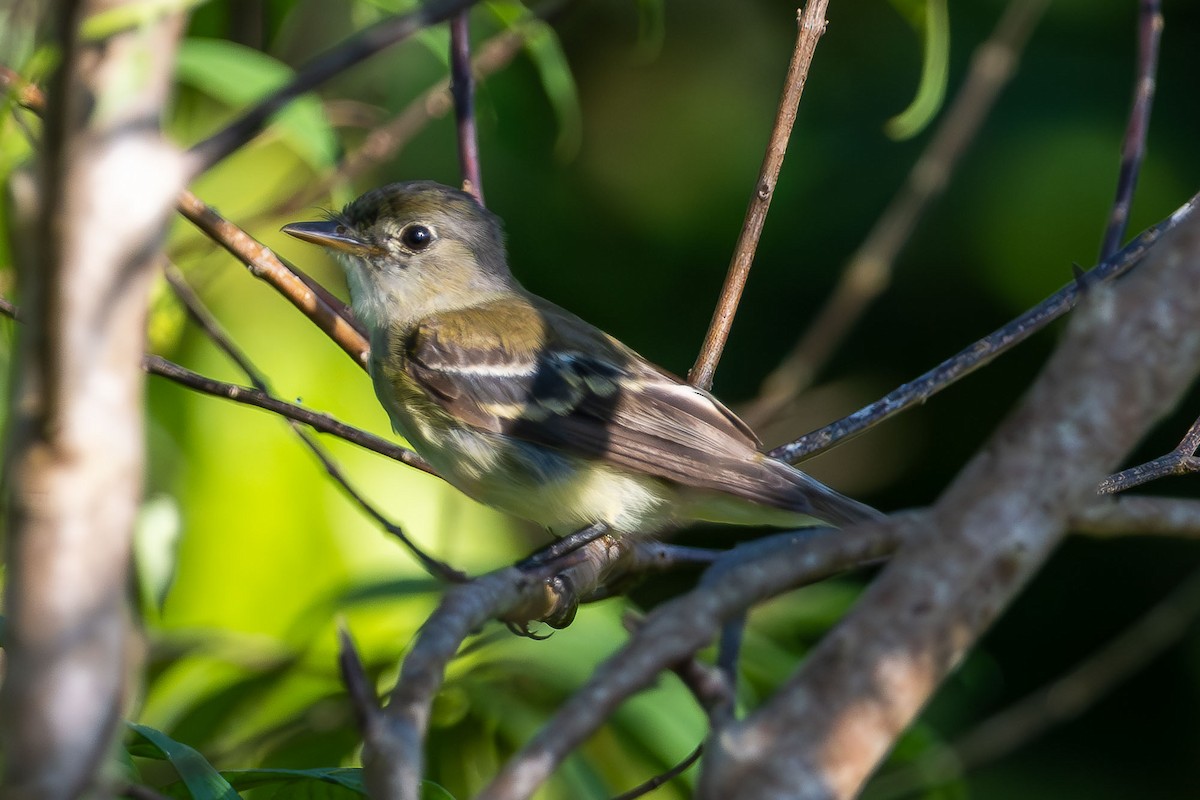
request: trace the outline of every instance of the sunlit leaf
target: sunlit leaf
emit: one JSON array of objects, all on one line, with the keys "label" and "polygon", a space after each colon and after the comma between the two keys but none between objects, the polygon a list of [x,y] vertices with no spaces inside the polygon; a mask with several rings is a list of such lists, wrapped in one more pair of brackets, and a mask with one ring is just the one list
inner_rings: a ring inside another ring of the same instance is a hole
[{"label": "sunlit leaf", "polygon": [[229,782],[196,750],[171,738],[159,730],[136,723],[129,723],[129,727],[141,741],[144,746],[139,747],[136,741],[129,748],[131,754],[145,757],[165,759],[173,766],[194,800],[238,800],[240,796]]},{"label": "sunlit leaf", "polygon": [[907,108],[887,121],[884,128],[888,135],[896,139],[910,138],[920,132],[932,119],[942,104],[947,86],[949,51],[949,24],[947,0],[891,0],[892,4],[922,38],[923,50],[922,71],[917,93]]},{"label": "sunlit leaf", "polygon": [[367,796],[360,768],[331,767],[333,768],[229,770],[222,773],[236,789],[242,790],[263,787],[274,787],[278,796],[307,798],[311,800],[336,800]]},{"label": "sunlit leaf", "polygon": [[538,72],[543,88],[554,112],[558,126],[558,134],[555,146],[555,155],[562,160],[570,159],[577,153],[582,141],[582,116],[576,84],[567,59],[557,35],[549,25],[532,14],[520,3],[513,0],[496,0],[487,6],[506,27],[520,30],[524,39],[524,48]]},{"label": "sunlit leaf", "polygon": [[87,17],[82,23],[79,34],[86,40],[95,40],[105,38],[127,29],[146,25],[166,15],[190,10],[210,0],[141,0],[141,2],[119,4],[113,5]]},{"label": "sunlit leaf", "polygon": [[[285,83],[294,75],[291,68],[270,56],[236,43],[222,40],[194,38],[183,41],[178,55],[177,66],[179,80],[194,87],[235,108],[249,105]],[[307,163],[318,169],[332,165],[337,153],[336,138],[319,101],[312,95],[297,99],[276,117],[274,127],[291,149]]]},{"label": "sunlit leaf", "polygon": [[[412,38],[419,42],[445,65],[449,65],[449,30],[447,25],[437,25],[430,27],[424,27],[414,34]],[[419,0],[362,0],[367,6],[372,7],[390,16],[411,12],[420,6]],[[377,14],[372,21],[384,15]]]}]

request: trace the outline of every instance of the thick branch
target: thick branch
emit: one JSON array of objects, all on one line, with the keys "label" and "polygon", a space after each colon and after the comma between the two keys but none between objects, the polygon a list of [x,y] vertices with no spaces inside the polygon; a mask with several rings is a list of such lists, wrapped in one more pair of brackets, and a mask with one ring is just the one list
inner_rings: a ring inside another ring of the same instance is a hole
[{"label": "thick branch", "polygon": [[1200,218],[1191,213],[1152,250],[1141,267],[1116,286],[1093,286],[1063,341],[1024,400],[927,515],[929,535],[900,552],[864,596],[853,613],[816,647],[803,669],[766,707],[712,737],[700,796],[758,798],[840,798],[853,796],[942,680],[1046,558],[1066,530],[1070,516],[1094,500],[1096,484],[1178,400],[1200,370],[1199,294],[1179,290],[1200,282]]},{"label": "thick branch", "polygon": [[[758,602],[798,586],[808,584],[886,556],[915,532],[913,517],[897,516],[880,522],[841,531],[816,529],[759,540],[724,554],[706,575],[699,589],[656,608],[627,644],[594,672],[592,679],[559,708],[552,719],[495,777],[477,800],[514,800],[528,797],[569,753],[604,723],[623,700],[654,683],[661,673],[713,641],[724,623]],[[742,797],[736,791],[726,797]]]},{"label": "thick branch", "polygon": [[17,258],[25,324],[19,327],[10,442],[6,456],[7,672],[0,696],[0,732],[6,764],[0,794],[11,800],[73,798],[88,792],[123,711],[132,644],[126,599],[133,522],[141,492],[143,464],[143,379],[140,367],[149,280],[173,201],[184,180],[183,156],[161,137],[159,120],[167,92],[182,18],[174,14],[101,40],[81,40],[77,34],[82,18],[116,4],[57,2],[61,60],[45,125],[39,208],[27,210],[31,221]]}]

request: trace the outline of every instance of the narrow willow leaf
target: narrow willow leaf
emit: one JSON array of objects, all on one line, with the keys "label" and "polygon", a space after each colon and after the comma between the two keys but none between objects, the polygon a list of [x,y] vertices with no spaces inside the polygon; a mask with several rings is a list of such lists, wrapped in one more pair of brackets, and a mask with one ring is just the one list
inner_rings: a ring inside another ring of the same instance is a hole
[{"label": "narrow willow leaf", "polygon": [[558,134],[555,146],[555,156],[563,160],[569,160],[577,153],[582,141],[582,114],[574,77],[560,42],[552,27],[532,14],[520,3],[513,0],[496,0],[487,6],[507,28],[521,31],[524,41],[524,48],[538,72],[543,88],[554,112],[558,126]]},{"label": "narrow willow leaf", "polygon": [[130,729],[152,750],[130,747],[131,754],[164,758],[173,766],[194,800],[240,800],[240,796],[229,782],[196,750],[171,738],[162,732],[150,727],[136,723],[128,723]]},{"label": "narrow willow leaf", "polygon": [[948,77],[949,43],[949,18],[946,0],[892,0],[892,4],[910,23],[923,39],[923,58],[921,79],[915,97],[907,108],[886,122],[884,131],[894,139],[905,139],[916,135],[932,120],[944,100]]}]

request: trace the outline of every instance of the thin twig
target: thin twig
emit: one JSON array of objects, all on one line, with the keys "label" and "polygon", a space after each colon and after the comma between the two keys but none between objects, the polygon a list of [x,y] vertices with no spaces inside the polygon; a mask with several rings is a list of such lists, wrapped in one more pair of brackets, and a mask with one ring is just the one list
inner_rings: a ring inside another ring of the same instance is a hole
[{"label": "thin twig", "polygon": [[339,669],[360,729],[364,729],[378,716],[379,704],[375,689],[368,678],[360,655],[344,620],[340,620],[338,627],[339,653],[338,658]]},{"label": "thin twig", "polygon": [[510,800],[527,797],[573,749],[591,734],[627,697],[651,685],[660,673],[708,644],[723,622],[763,599],[876,560],[889,554],[916,532],[917,517],[900,513],[884,520],[843,530],[819,529],[768,537],[726,552],[704,576],[699,589],[658,606],[616,654],[596,669],[589,681],[562,704],[543,728],[495,776],[476,800]]},{"label": "thin twig", "polygon": [[189,151],[189,173],[193,178],[210,168],[255,136],[275,113],[292,100],[384,49],[400,42],[417,32],[434,24],[445,21],[474,4],[477,0],[431,0],[410,13],[386,19],[359,32],[327,52],[311,60],[299,69],[292,80],[269,95],[223,129],[191,147]]},{"label": "thin twig", "polygon": [[359,364],[365,370],[369,354],[369,343],[344,309],[332,304],[322,292],[317,291],[269,250],[240,228],[227,220],[189,191],[184,191],[179,198],[178,208],[181,213],[209,236],[246,265],[251,274],[269,283]]},{"label": "thin twig", "polygon": [[469,11],[462,11],[450,20],[450,52],[451,84],[457,127],[457,139],[463,190],[472,195],[480,204],[484,204],[478,137],[474,105],[474,95],[475,87],[471,61]]},{"label": "thin twig", "polygon": [[[337,166],[315,182],[307,189],[286,200],[275,208],[250,219],[256,221],[273,218],[311,206],[330,192],[335,185],[352,181],[376,165],[393,159],[430,121],[442,118],[453,108],[449,79],[442,79],[410,102],[400,113],[369,132],[357,148],[347,153]],[[521,50],[528,37],[538,30],[536,21],[521,23],[484,41],[472,61],[472,71],[477,80],[499,71],[510,63]],[[246,227],[254,227],[249,221]]]},{"label": "thin twig", "polygon": [[[342,471],[316,439],[295,420],[285,418],[294,433],[318,460],[325,471],[353,501],[408,550],[432,576],[448,582],[460,582],[467,579],[464,573],[429,555],[406,534],[401,527],[387,518],[353,487]],[[266,377],[228,336],[200,298],[187,283],[177,269],[169,264],[164,272],[173,291],[183,304],[190,317],[219,349],[235,362],[257,390],[268,395],[274,395]]]},{"label": "thin twig", "polygon": [[143,358],[143,367],[148,373],[169,379],[192,390],[262,409],[303,423],[321,433],[327,433],[430,474],[436,474],[430,465],[414,452],[383,438],[341,422],[330,416],[279,399],[252,388],[215,380],[156,355],[148,354]]},{"label": "thin twig", "polygon": [[1150,116],[1156,87],[1156,76],[1163,23],[1160,0],[1141,0],[1139,8],[1138,31],[1138,67],[1130,113],[1121,149],[1121,161],[1115,199],[1100,252],[1101,261],[1119,249],[1127,228],[1131,204],[1144,156]]},{"label": "thin twig", "polygon": [[633,788],[610,799],[612,800],[636,800],[680,775],[698,761],[703,752],[703,744],[696,747],[691,753],[668,770],[655,776]]},{"label": "thin twig", "polygon": [[163,265],[163,275],[169,286],[192,320],[217,347],[224,354],[233,361],[256,389],[265,394],[274,395],[265,378],[253,364],[246,355],[232,340],[177,267],[168,261]]},{"label": "thin twig", "polygon": [[722,291],[697,359],[688,376],[689,382],[703,389],[711,388],[716,367],[727,341],[772,199],[816,46],[826,27],[825,12],[829,0],[809,0],[798,20],[798,33],[795,47],[786,77],[785,86],[754,192],[751,197]]},{"label": "thin twig", "polygon": [[1100,483],[1098,490],[1101,494],[1115,494],[1163,477],[1190,474],[1200,471],[1200,458],[1196,457],[1197,449],[1200,449],[1200,419],[1196,419],[1179,444],[1169,453],[1145,463],[1125,470],[1110,476]]},{"label": "thin twig", "polygon": [[[365,329],[346,305],[306,274],[283,261],[240,227],[227,220],[185,188],[180,195],[177,206],[178,210],[209,237],[241,261],[253,275],[270,283],[365,369],[369,352]],[[25,107],[39,114],[45,109],[45,96],[37,87],[27,83],[10,68],[0,65],[0,88],[17,87],[20,100]]]},{"label": "thin twig", "polygon": [[838,285],[791,352],[764,381],[759,396],[743,410],[743,416],[753,427],[765,424],[788,406],[811,382],[872,301],[884,291],[891,280],[898,254],[908,241],[925,211],[944,191],[960,159],[975,138],[1003,88],[1014,73],[1019,56],[1049,0],[1011,0],[989,38],[975,50],[966,79],[904,183],[842,271]]},{"label": "thin twig", "polygon": [[920,545],[902,549],[857,601],[854,609],[807,654],[803,667],[769,701],[745,719],[710,736],[700,796],[776,797],[785,795],[800,800],[856,796],[869,775],[971,647],[1048,558],[1067,531],[1073,513],[1094,501],[1094,485],[1176,404],[1200,372],[1200,340],[1193,325],[1200,312],[1200,294],[1179,290],[1200,280],[1200,219],[1192,215],[1148,252],[1143,265],[1116,286],[1094,287],[1085,308],[1072,320],[1054,353],[1018,404],[923,517]]},{"label": "thin twig", "polygon": [[1196,195],[1165,220],[1143,232],[1119,252],[1025,313],[919,377],[899,387],[881,399],[846,417],[772,450],[770,456],[793,463],[822,451],[847,438],[857,435],[903,411],[926,400],[1018,344],[1071,310],[1087,287],[1112,280],[1130,271],[1158,239],[1191,215],[1200,196]]}]

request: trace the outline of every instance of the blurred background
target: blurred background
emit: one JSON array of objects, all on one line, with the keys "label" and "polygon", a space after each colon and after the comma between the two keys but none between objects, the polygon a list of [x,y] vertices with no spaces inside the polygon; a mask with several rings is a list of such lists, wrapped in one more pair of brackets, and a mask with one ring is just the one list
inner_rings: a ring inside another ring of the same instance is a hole
[{"label": "blurred background", "polygon": [[[512,266],[520,280],[680,375],[690,367],[709,320],[758,170],[795,37],[795,5],[777,0],[577,0],[560,7],[523,53],[479,83],[478,109],[486,202],[505,220]],[[438,601],[438,586],[331,481],[279,418],[148,379],[150,466],[138,543],[138,590],[148,638],[150,674],[131,716],[195,747],[218,767],[313,767],[355,763],[357,734],[335,670],[335,624],[344,619],[384,688],[417,627]],[[761,433],[774,446],[849,413],[956,353],[1072,279],[1072,264],[1094,264],[1115,185],[1133,79],[1137,3],[1053,0],[981,134],[899,258],[895,278],[794,408]],[[1200,632],[1187,615],[1182,636],[1140,672],[1049,731],[960,771],[952,760],[929,770],[930,756],[1099,649],[1193,575],[1200,550],[1187,541],[1070,538],[943,689],[868,792],[868,797],[1193,798],[1200,737]],[[884,124],[910,104],[921,82],[922,40],[908,18],[921,3],[833,0],[752,275],[713,389],[734,408],[751,400],[828,296],[840,270],[910,170],[931,130],[897,142]],[[420,126],[397,155],[312,197],[337,162],[446,75],[445,30],[438,30],[385,52],[327,85],[192,187],[201,198],[344,297],[341,272],[319,252],[277,232],[391,180],[459,181],[453,120],[445,115]],[[536,642],[489,625],[454,663],[435,715],[429,776],[457,797],[467,796],[624,637],[621,614],[684,590],[696,576],[682,573],[582,610],[572,627]],[[181,145],[199,141],[313,55],[407,4],[396,0],[210,0],[193,11],[168,128]],[[816,476],[887,511],[931,503],[1026,388],[1056,340],[1053,328],[922,406],[805,465]],[[268,375],[278,395],[387,436],[389,427],[364,374],[273,291],[180,219],[167,251],[240,346]],[[435,556],[477,574],[545,544],[545,535],[472,503],[437,480],[332,439],[326,442],[352,483]],[[667,679],[626,706],[544,792],[544,798],[605,798],[680,760],[703,738],[703,718],[679,683]],[[1131,234],[1165,217],[1200,187],[1194,52],[1200,37],[1200,5],[1169,0],[1148,153],[1132,212]],[[868,575],[854,575],[792,593],[751,617],[740,698],[750,708],[799,665],[807,648],[849,608]],[[246,383],[160,286],[150,319],[150,348],[209,376]],[[991,32],[1005,2],[949,3],[948,97],[961,85],[972,50]],[[1171,449],[1200,409],[1196,392],[1133,456],[1136,463]],[[29,116],[7,114],[0,128],[4,176],[28,160]],[[483,43],[520,15],[514,2],[475,9],[472,32]],[[6,59],[29,77],[45,75],[46,54],[13,36]],[[681,541],[721,546],[755,533],[712,529],[682,535]],[[1144,491],[1195,495],[1196,478],[1177,478]],[[11,241],[4,240],[4,295],[12,296]],[[656,797],[687,797],[686,780],[660,789]]]}]

